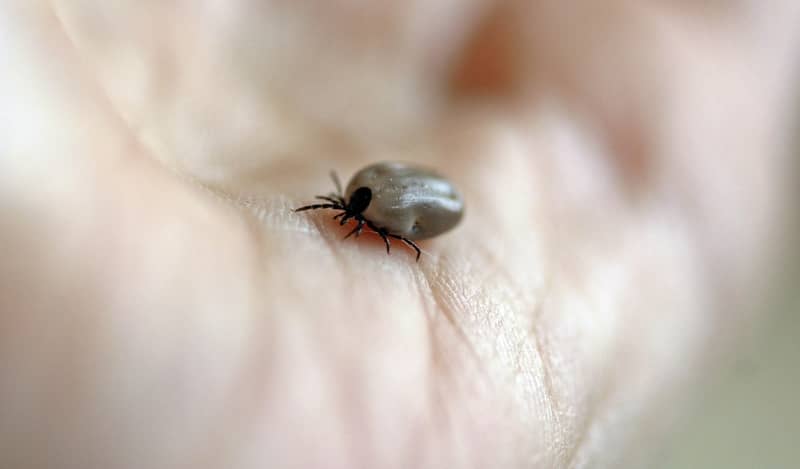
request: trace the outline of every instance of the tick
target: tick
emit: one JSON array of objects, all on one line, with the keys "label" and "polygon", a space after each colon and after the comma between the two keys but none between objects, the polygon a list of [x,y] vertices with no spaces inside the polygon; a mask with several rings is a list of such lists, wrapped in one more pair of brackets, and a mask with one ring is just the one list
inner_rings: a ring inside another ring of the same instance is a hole
[{"label": "tick", "polygon": [[418,262],[421,252],[415,241],[431,238],[450,230],[458,224],[464,214],[464,204],[460,195],[449,181],[432,170],[423,167],[397,162],[381,162],[366,167],[356,173],[347,184],[346,190],[342,193],[341,184],[335,172],[330,173],[337,192],[324,196],[315,196],[327,203],[307,205],[293,210],[297,212],[321,209],[340,210],[333,218],[343,225],[353,218],[358,224],[346,235],[345,240],[354,234],[358,237],[365,226],[379,235],[385,243],[387,254],[391,251],[389,238],[400,240],[415,250]]}]

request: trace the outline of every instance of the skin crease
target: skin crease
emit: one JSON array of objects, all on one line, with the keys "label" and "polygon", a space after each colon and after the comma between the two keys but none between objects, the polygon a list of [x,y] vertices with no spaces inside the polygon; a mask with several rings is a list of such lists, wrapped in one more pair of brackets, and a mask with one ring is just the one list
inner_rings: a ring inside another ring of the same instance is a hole
[{"label": "skin crease", "polygon": [[[747,323],[787,204],[784,149],[797,48],[798,2],[638,2],[618,0],[580,5],[563,2],[160,2],[4,2],[0,46],[0,221],[0,467],[442,468],[619,467],[649,445],[677,411],[673,404]],[[425,243],[419,265],[405,249],[386,256],[377,235],[341,242],[346,231],[324,213],[300,216],[289,211],[308,195],[328,190],[327,170],[349,174],[375,161],[401,159],[437,168],[460,189],[470,210],[457,229]]]}]

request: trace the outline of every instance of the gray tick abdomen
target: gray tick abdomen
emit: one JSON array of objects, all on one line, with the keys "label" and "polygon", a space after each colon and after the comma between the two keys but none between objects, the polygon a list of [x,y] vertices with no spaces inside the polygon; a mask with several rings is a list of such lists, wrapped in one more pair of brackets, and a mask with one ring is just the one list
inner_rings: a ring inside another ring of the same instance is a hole
[{"label": "gray tick abdomen", "polygon": [[382,162],[367,167],[355,174],[349,182],[345,191],[345,199],[348,200],[354,191],[361,187],[368,187],[372,192],[372,198],[367,208],[363,213],[364,217],[380,228],[385,228],[391,233],[406,237],[411,240],[420,240],[433,237],[452,229],[463,218],[464,208],[463,199],[450,182],[432,170],[404,163],[392,162]]}]

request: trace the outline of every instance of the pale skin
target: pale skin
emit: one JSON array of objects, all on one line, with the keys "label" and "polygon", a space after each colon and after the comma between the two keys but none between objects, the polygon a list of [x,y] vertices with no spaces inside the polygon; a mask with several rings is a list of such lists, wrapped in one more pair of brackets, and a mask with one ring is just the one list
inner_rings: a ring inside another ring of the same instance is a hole
[{"label": "pale skin", "polygon": [[[438,468],[615,467],[634,458],[632,448],[651,447],[675,413],[673,406],[749,321],[777,232],[788,206],[785,155],[799,19],[797,2],[607,2],[565,6],[565,2],[311,2],[130,2],[5,2],[0,23],[0,221],[0,467]],[[420,263],[398,242],[389,257],[374,234],[341,241],[352,226],[341,227],[322,211],[297,214],[290,210],[332,190],[327,171],[335,168],[345,180],[366,163],[399,159],[433,166],[461,188],[468,212],[459,228],[423,243]]]}]

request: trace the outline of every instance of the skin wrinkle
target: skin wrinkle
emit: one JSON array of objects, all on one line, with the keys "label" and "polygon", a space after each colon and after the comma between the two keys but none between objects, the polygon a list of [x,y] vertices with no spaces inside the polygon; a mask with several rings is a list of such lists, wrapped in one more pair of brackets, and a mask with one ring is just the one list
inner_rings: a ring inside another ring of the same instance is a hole
[{"label": "skin wrinkle", "polygon": [[[577,467],[575,464],[594,422],[597,413],[602,405],[606,400],[605,396],[610,393],[611,381],[614,377],[613,373],[601,372],[597,374],[604,377],[603,381],[592,383],[591,397],[584,413],[580,419],[575,419],[572,423],[572,443],[563,455],[564,467],[570,468]],[[591,293],[588,289],[580,287],[578,283],[572,282],[571,288],[574,296],[584,299],[591,299]],[[556,282],[555,278],[560,278],[565,284],[568,275],[564,273],[554,272],[552,276],[552,282]],[[575,257],[576,253],[570,252],[567,256],[574,269]],[[609,358],[605,368],[609,369],[615,366],[613,358]],[[562,235],[574,232],[568,228]],[[564,291],[551,293],[565,295]],[[563,265],[564,261],[558,263]],[[552,376],[550,382],[552,386]]]},{"label": "skin wrinkle", "polygon": [[[544,409],[551,409],[544,414],[549,415],[555,425],[552,435],[556,442],[564,438],[562,425],[555,409],[555,401],[552,386],[548,387],[549,371],[541,350],[535,337],[530,338],[523,335],[518,338],[519,342],[512,347],[517,350],[516,357],[513,361],[517,364],[510,371],[512,375],[528,375],[530,382],[536,383],[540,382],[534,374],[535,370],[526,370],[523,365],[526,361],[522,358],[526,355],[525,350],[531,350],[529,340],[533,340],[534,350],[538,355],[543,366],[544,386],[542,395],[543,399],[531,399],[527,396],[524,401],[530,406],[536,403],[544,404]],[[496,265],[494,269],[483,276],[487,278],[500,277],[502,284],[511,285],[512,281],[509,273],[499,267],[499,263],[488,262],[487,265]],[[520,311],[529,309],[520,304],[519,293],[516,300],[511,301],[517,305],[513,309]],[[435,290],[450,291],[451,298],[459,294],[452,288],[446,289],[438,288]],[[462,302],[469,307],[474,303],[475,295]],[[487,283],[485,279],[481,281],[472,281],[471,284],[479,285]],[[446,310],[444,305],[452,302],[443,300],[439,309]],[[485,255],[492,256],[493,254],[490,250],[483,248]],[[513,293],[514,289],[505,290]]]},{"label": "skin wrinkle", "polygon": [[[429,305],[431,301],[430,294],[422,289],[420,284],[419,275],[414,275],[417,285],[417,290],[420,295],[420,304],[427,322],[426,334],[429,354],[428,355],[429,363],[426,386],[428,396],[430,400],[429,411],[433,421],[439,422],[439,430],[435,432],[439,437],[449,434],[455,430],[451,420],[451,415],[448,411],[443,386],[436,385],[440,382],[438,378],[443,375],[437,375],[438,370],[446,370],[439,345],[435,339],[436,329],[435,316]],[[422,452],[418,451],[419,459],[412,461],[413,467],[425,467],[422,462]]]},{"label": "skin wrinkle", "polygon": [[[344,246],[344,244],[333,244],[337,241],[333,240],[333,243],[329,244],[332,246],[335,246],[331,249],[341,249],[342,246]],[[394,260],[390,259],[387,261],[392,262],[393,262],[397,260],[397,259]],[[409,269],[411,268],[405,267],[410,270],[408,271],[411,272],[413,271]],[[399,264],[392,264],[395,265],[401,265]],[[400,260],[401,263],[404,261]],[[321,235],[324,236],[325,238],[325,235]]]},{"label": "skin wrinkle", "polygon": [[[503,291],[510,293],[509,299],[517,311],[533,311],[529,317],[522,315],[522,319],[532,321],[535,325],[535,318],[540,317],[540,312],[546,298],[542,295],[538,301],[532,300],[535,304],[531,305],[522,299],[526,296],[521,293],[521,289],[507,268],[503,267],[504,263],[499,261],[494,252],[484,245],[478,245],[488,259],[487,265],[493,266],[483,279],[474,283],[480,285],[486,284],[487,279],[497,276],[501,279],[499,283],[504,286]],[[545,354],[537,335],[535,326],[523,340],[529,341],[541,363],[541,388],[543,398],[539,401],[544,404],[545,410],[550,409],[546,414],[551,417],[554,425],[553,434],[554,441],[564,440],[566,436],[565,426],[561,420],[558,410],[560,406],[553,386],[550,368],[551,365]],[[523,375],[527,375],[534,384],[538,382],[535,369],[525,370],[522,364],[522,360],[517,360],[519,366],[516,371]],[[476,291],[472,298],[480,293]],[[531,400],[529,405],[537,401]]]},{"label": "skin wrinkle", "polygon": [[[465,391],[452,385],[447,387],[451,392],[447,392],[445,385],[453,379],[449,371],[452,365],[445,358],[446,353],[442,345],[446,339],[442,337],[446,332],[439,329],[440,318],[443,316],[457,343],[465,346],[469,353],[466,355],[471,358],[476,366],[481,365],[461,330],[452,321],[452,315],[447,314],[441,315],[437,313],[443,309],[437,303],[427,275],[428,270],[424,268],[413,276],[416,281],[421,303],[428,323],[427,334],[430,353],[430,360],[428,388],[428,394],[431,399],[431,411],[434,422],[438,422],[436,432],[439,437],[448,437],[453,445],[457,444],[454,440],[459,437],[454,433],[460,429],[455,424],[455,416],[451,410],[452,404],[448,403],[457,399],[454,394]],[[432,271],[438,271],[440,267],[440,257],[436,257]],[[412,467],[430,467],[419,464]],[[432,302],[436,308],[431,307]]]},{"label": "skin wrinkle", "polygon": [[[597,236],[597,223],[585,224],[577,227],[564,224],[564,213],[575,213],[599,204],[598,200],[615,199],[603,193],[603,197],[591,196],[591,202],[587,202],[586,197],[575,199],[563,199],[552,204],[560,208],[559,212],[561,216],[555,218],[550,229],[556,233],[550,238],[559,240],[561,245],[571,246],[575,244],[569,240],[579,233],[592,233],[592,236]],[[566,451],[562,456],[561,463],[567,462],[564,467],[573,467],[576,453],[580,452],[587,432],[593,423],[595,412],[602,407],[605,400],[599,399],[592,399],[588,407],[590,413],[583,418],[572,420],[572,429],[570,434],[566,435],[566,428],[561,429],[566,438],[575,438],[572,444],[565,446]],[[574,288],[575,281],[570,280],[570,276],[563,273],[554,272],[547,276],[547,286],[546,291],[553,292],[553,286],[556,281],[563,284],[572,283]],[[574,263],[586,254],[571,251],[566,254],[569,260],[566,264],[572,264],[572,270],[583,271]],[[592,291],[580,287],[572,296],[588,299],[592,299]],[[606,388],[612,385],[610,376],[599,388]],[[608,357],[608,366],[612,366],[615,361],[615,357]],[[564,258],[560,261],[551,261],[550,265],[564,264]],[[590,217],[572,216],[571,219],[591,219]],[[546,251],[553,253],[559,252],[552,247]],[[549,194],[559,194],[558,190],[552,190]],[[557,247],[560,243],[550,244]],[[549,382],[552,386],[552,375]],[[562,291],[559,295],[566,295]],[[592,282],[591,278],[585,281]],[[537,337],[544,331],[540,331]],[[570,219],[570,215],[565,218]]]},{"label": "skin wrinkle", "polygon": [[[138,138],[138,134],[132,125],[120,111],[119,107],[101,81],[96,79],[97,75],[96,71],[92,69],[87,59],[87,55],[78,45],[78,43],[71,34],[62,14],[54,1],[51,0],[46,2],[48,11],[53,19],[60,36],[64,38],[69,48],[77,60],[75,62],[79,63],[82,72],[82,76],[90,79],[94,78],[92,82],[94,90],[101,90],[103,109],[110,112],[126,129],[131,131],[127,134],[134,136],[135,144],[141,148],[149,148]],[[145,151],[140,154],[147,154],[150,152]],[[155,161],[161,161],[156,158],[151,158]]]},{"label": "skin wrinkle", "polygon": [[[607,377],[599,383],[596,382],[590,393],[590,399],[585,413],[578,423],[573,432],[574,438],[573,444],[567,453],[565,459],[566,463],[564,467],[576,467],[575,464],[584,447],[589,434],[596,422],[596,418],[600,410],[608,400],[614,388],[614,384],[612,378],[613,374],[598,373]],[[609,357],[605,366],[608,370],[616,367],[616,361],[613,357]],[[581,298],[591,298],[589,291],[581,291]]]},{"label": "skin wrinkle", "polygon": [[[551,374],[543,355],[537,338],[528,334],[519,336],[518,342],[514,344],[516,365],[513,371],[515,376],[515,384],[522,396],[525,410],[532,415],[536,411],[542,414],[544,430],[543,435],[543,446],[549,449],[564,437],[562,429],[563,425],[558,417],[557,404],[552,387]],[[532,387],[520,386],[518,377],[523,377]],[[557,450],[550,456],[557,462],[559,455]],[[535,366],[525,367],[538,361],[541,365],[541,368]],[[535,373],[541,369],[541,375]]]},{"label": "skin wrinkle", "polygon": [[[542,365],[542,380],[547,403],[553,411],[552,414],[555,420],[555,430],[560,437],[564,440],[564,447],[557,451],[557,456],[563,461],[567,459],[563,452],[568,452],[570,445],[566,442],[573,433],[567,433],[567,424],[562,420],[560,409],[567,406],[567,403],[558,398],[553,381],[553,363],[550,356],[546,352],[540,336],[539,323],[542,317],[549,298],[552,293],[552,283],[553,275],[545,275],[545,283],[541,289],[542,293],[540,301],[534,306],[531,314],[532,328],[530,331],[530,336]],[[573,447],[577,444],[573,441],[571,447]]]},{"label": "skin wrinkle", "polygon": [[[431,320],[435,318],[444,317],[448,330],[452,332],[457,341],[467,351],[468,363],[473,364],[475,371],[470,378],[482,380],[488,378],[488,373],[474,346],[466,334],[463,327],[456,317],[456,313],[450,306],[451,302],[447,301],[442,289],[434,285],[441,285],[439,279],[442,274],[442,257],[437,257],[435,266],[430,270],[423,268],[418,276],[418,288],[423,289],[423,284],[426,295],[433,300],[438,312],[437,316],[431,316]],[[446,400],[442,394],[442,408],[448,417],[447,423],[451,422],[453,418],[447,410],[450,406],[444,403]],[[441,378],[442,374],[446,372],[446,367],[431,370]],[[439,351],[441,347],[437,345],[433,350]],[[440,356],[442,352],[438,352],[436,356]],[[433,382],[440,382],[438,378]],[[432,329],[429,334],[434,334]],[[460,389],[461,393],[466,389]],[[453,397],[451,394],[451,403]]]},{"label": "skin wrinkle", "polygon": [[[529,383],[537,383],[539,397],[531,398],[530,391],[522,391],[527,395],[524,399],[529,414],[533,406],[541,405],[540,411],[549,418],[553,428],[548,434],[553,442],[566,440],[565,427],[558,413],[558,406],[550,375],[549,364],[533,330],[523,327],[529,331],[519,336],[515,354],[513,374],[526,376]],[[474,285],[486,285],[489,278],[498,279],[492,283],[495,296],[499,295],[498,300],[511,305],[515,317],[526,323],[535,321],[534,316],[523,315],[523,311],[533,311],[540,308],[542,303],[538,302],[536,298],[522,299],[531,296],[521,293],[522,289],[504,261],[494,250],[483,244],[475,243],[487,259],[481,264],[489,267],[482,279],[473,281]],[[519,212],[529,212],[515,206],[506,211],[500,210],[495,206],[487,211],[496,214],[500,225],[514,223],[519,217]],[[536,174],[526,158],[514,158],[509,164],[514,167],[518,163],[522,163],[523,170],[505,171],[506,174],[519,174],[521,178],[527,179],[525,175]],[[525,356],[532,352],[542,364],[542,376],[536,376],[537,369],[524,369]],[[467,302],[468,304],[480,296],[485,296],[485,292],[477,289]],[[515,252],[514,256],[519,256],[521,251],[513,247],[506,252]],[[527,264],[534,265],[538,263],[535,258]],[[529,200],[537,200],[541,197],[537,194]],[[512,232],[529,231],[510,228]],[[556,458],[559,459],[558,453],[563,453],[563,449],[556,452]]]},{"label": "skin wrinkle", "polygon": [[421,271],[425,284],[439,311],[439,317],[444,317],[449,328],[455,335],[459,343],[464,345],[471,363],[475,365],[475,371],[469,374],[471,380],[485,380],[489,382],[493,382],[487,365],[475,348],[472,340],[465,330],[465,326],[459,318],[467,317],[457,313],[458,308],[454,306],[460,304],[468,306],[473,303],[466,303],[456,300],[458,293],[451,286],[453,282],[442,278],[451,278],[447,274],[443,274],[444,270],[440,268],[442,264],[442,258],[438,258],[437,267],[429,271],[425,269]]},{"label": "skin wrinkle", "polygon": [[588,411],[584,416],[579,425],[575,430],[576,437],[570,449],[565,458],[566,463],[564,467],[570,468],[574,467],[585,445],[592,427],[595,423],[596,416],[602,404],[606,402],[611,394],[613,384],[610,379],[603,380],[596,398],[591,403],[588,407]]},{"label": "skin wrinkle", "polygon": [[[565,425],[561,420],[558,410],[560,405],[554,389],[552,379],[551,364],[546,355],[538,337],[535,331],[529,336],[538,357],[542,364],[542,374],[541,378],[543,386],[545,406],[553,411],[549,412],[554,421],[554,432],[556,436],[556,440],[566,439]],[[562,454],[566,448],[558,448],[556,451],[556,459],[563,459]],[[537,308],[541,308],[541,304]]]},{"label": "skin wrinkle", "polygon": [[[450,326],[449,330],[455,332],[459,342],[466,345],[473,364],[484,371],[478,373],[478,376],[490,377],[485,367],[484,362],[479,356],[472,343],[464,332],[464,328],[456,317],[464,317],[455,313],[451,306],[452,301],[446,299],[447,296],[453,297],[458,294],[451,288],[444,289],[437,285],[448,285],[452,283],[448,281],[441,281],[441,277],[446,275],[442,273],[443,269],[438,266],[432,270],[423,269],[422,271],[427,289],[435,300],[439,314],[445,318]],[[468,305],[474,303],[474,301],[467,300],[462,303]],[[450,291],[449,295],[445,294],[446,291]]]},{"label": "skin wrinkle", "polygon": [[[604,399],[593,399],[589,402],[587,414],[580,419],[570,419],[570,433],[567,434],[566,424],[558,418],[560,414],[559,409],[564,408],[567,402],[558,400],[553,385],[553,378],[551,373],[547,373],[544,377],[544,383],[552,400],[551,404],[555,410],[553,414],[558,420],[560,434],[564,439],[572,438],[571,443],[561,446],[557,453],[562,467],[574,467],[576,456],[580,451],[587,433],[593,423],[595,414],[605,401]],[[544,362],[544,369],[549,372],[552,368],[552,363],[546,354],[540,336],[542,331],[533,330],[532,338],[537,346],[541,357]],[[554,272],[547,276],[547,287],[543,289],[551,295],[556,294],[553,290],[553,285],[557,278],[561,278],[561,282],[566,282],[564,275]],[[610,384],[614,373],[604,373],[598,373],[605,377],[601,384],[593,389],[601,388],[601,395]],[[579,296],[583,298],[591,298],[590,291],[582,290]],[[541,312],[536,316],[540,318],[544,307],[545,298],[537,309]],[[614,367],[615,358],[609,358],[607,367]],[[563,233],[557,238],[566,239]],[[539,329],[539,325],[535,324],[534,329]],[[567,202],[572,206],[576,202]],[[566,234],[573,231],[567,229]],[[557,252],[552,248],[550,252]],[[552,261],[549,265],[555,265]]]},{"label": "skin wrinkle", "polygon": [[[566,460],[566,467],[584,467],[583,465],[579,465],[579,461],[586,461],[585,454],[592,450],[587,446],[589,445],[591,433],[601,427],[599,425],[598,418],[604,410],[604,406],[610,402],[615,391],[618,392],[620,388],[619,383],[615,386],[614,379],[616,375],[613,373],[609,373],[606,379],[601,381],[599,388],[599,392],[596,393],[591,403],[588,407],[588,411],[577,432],[577,438]],[[614,358],[609,361],[614,363]]]},{"label": "skin wrinkle", "polygon": [[451,285],[455,282],[447,281],[441,281],[442,277],[450,278],[447,276],[443,276],[438,270],[433,275],[433,281],[430,277],[431,273],[424,272],[426,284],[440,312],[446,319],[451,328],[466,346],[471,356],[479,363],[481,362],[480,357],[459,319],[463,314],[457,314],[451,300],[458,296],[456,291]]},{"label": "skin wrinkle", "polygon": [[[307,371],[301,371],[301,373],[318,373],[313,369],[328,370],[323,373],[325,383],[331,383],[332,389],[326,393],[325,399],[344,404],[330,406],[331,409],[359,409],[361,406],[356,405],[360,399],[358,393],[343,390],[342,386],[350,382],[349,386],[363,382],[364,377],[358,367],[347,365],[358,363],[358,359],[354,362],[350,350],[341,351],[332,355],[327,351],[331,341],[342,341],[341,330],[330,330],[326,327],[320,328],[314,322],[315,316],[311,314],[307,317],[298,318],[310,327],[314,337],[309,344],[315,344],[313,361],[321,363],[321,367],[312,367]],[[356,443],[350,439],[342,440],[342,445],[351,442],[351,447],[343,452],[356,459],[358,453],[353,445]],[[360,427],[354,421],[344,427],[344,435],[356,435],[356,429]],[[369,424],[368,414],[363,413],[355,420],[363,422],[361,426]],[[329,261],[329,265],[342,265],[337,254]],[[341,286],[331,287],[335,291],[340,291],[345,284],[349,286],[351,282],[344,281]],[[338,279],[347,279],[344,275],[334,274],[331,278]],[[336,246],[335,244],[322,241],[321,245]],[[291,213],[288,207],[284,207],[287,213]],[[330,237],[324,234],[319,235],[325,238]],[[282,275],[279,271],[274,275]],[[331,370],[340,370],[338,373]],[[346,364],[342,369],[341,364]],[[335,304],[330,308],[336,308]],[[341,421],[337,417],[336,421]],[[294,217],[293,213],[289,216]]]}]

